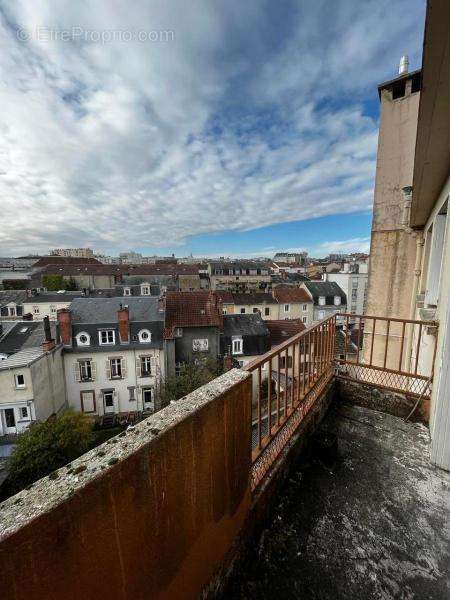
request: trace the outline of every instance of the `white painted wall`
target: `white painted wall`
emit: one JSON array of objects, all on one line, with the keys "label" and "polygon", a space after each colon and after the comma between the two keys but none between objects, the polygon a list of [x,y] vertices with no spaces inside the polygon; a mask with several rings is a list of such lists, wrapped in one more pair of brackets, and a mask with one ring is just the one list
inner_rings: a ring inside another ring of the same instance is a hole
[{"label": "white painted wall", "polygon": [[[89,353],[64,353],[64,366],[68,403],[74,410],[81,411],[81,391],[94,390],[96,407],[93,415],[104,415],[103,395],[102,390],[107,389],[114,389],[114,413],[143,411],[142,392],[142,387],[152,387],[156,389],[164,375],[164,352],[158,349],[122,349],[117,351],[105,352],[93,351]],[[95,364],[96,369],[95,380],[87,382],[77,382],[75,375],[75,366],[79,360],[85,360],[90,358]],[[109,358],[125,358],[126,368],[125,378],[120,379],[108,379],[106,363]],[[138,377],[136,362],[144,355],[154,357],[156,368],[151,377]],[[136,387],[136,401],[130,401],[129,386]]]},{"label": "white painted wall", "polygon": [[[326,274],[326,280],[337,283],[345,293],[347,297],[347,310],[356,314],[365,314],[366,310],[366,292],[368,284],[368,274],[367,273],[340,273]],[[356,295],[353,294],[353,290],[356,290]]]},{"label": "white painted wall", "polygon": [[33,302],[31,298],[30,301],[23,304],[23,314],[31,313],[33,316],[33,320],[38,321],[42,321],[46,315],[50,320],[57,321],[57,310],[69,307],[73,298],[67,300],[63,301],[53,302]]}]

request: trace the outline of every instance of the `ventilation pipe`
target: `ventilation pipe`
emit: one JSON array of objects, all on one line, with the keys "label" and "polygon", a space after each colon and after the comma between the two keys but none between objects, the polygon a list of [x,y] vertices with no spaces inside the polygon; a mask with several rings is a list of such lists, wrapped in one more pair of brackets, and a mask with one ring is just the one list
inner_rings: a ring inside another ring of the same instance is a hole
[{"label": "ventilation pipe", "polygon": [[408,73],[409,67],[409,59],[408,55],[403,55],[400,60],[398,74],[401,75]]}]

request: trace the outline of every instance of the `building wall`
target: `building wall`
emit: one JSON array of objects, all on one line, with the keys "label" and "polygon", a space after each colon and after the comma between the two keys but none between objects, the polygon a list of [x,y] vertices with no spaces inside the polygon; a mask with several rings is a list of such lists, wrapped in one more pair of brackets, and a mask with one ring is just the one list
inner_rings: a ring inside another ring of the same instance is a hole
[{"label": "building wall", "polygon": [[[188,328],[183,328],[183,336],[175,339],[175,360],[177,363],[182,362],[191,362],[196,358],[200,358],[204,356],[208,356],[216,360],[220,353],[220,344],[219,331],[217,327],[190,327]],[[193,352],[193,339],[208,339],[208,352]]]},{"label": "building wall", "polygon": [[[32,301],[24,303],[23,306],[23,314],[31,313],[33,316],[33,320],[38,321],[42,321],[46,315],[51,320],[57,321],[57,311],[63,308],[67,308],[70,306],[72,299],[62,302],[37,302],[33,303]],[[36,308],[39,312],[34,312]]]},{"label": "building wall", "polygon": [[260,275],[261,276],[241,275],[237,276],[217,275],[210,275],[210,286],[211,290],[247,291],[261,291],[269,287],[271,282],[270,274],[266,276]]},{"label": "building wall", "polygon": [[[34,393],[31,373],[29,367],[17,367],[19,368],[0,370],[0,436],[5,434],[3,409],[14,409],[14,416],[16,424],[16,432],[19,433],[28,427],[34,415],[33,401]],[[22,374],[25,380],[25,388],[17,389],[15,386],[15,375]],[[23,419],[20,414],[20,407],[28,407],[29,419]]]},{"label": "building wall", "polygon": [[199,275],[178,275],[179,287],[179,291],[185,291],[200,290],[201,288]]},{"label": "building wall", "polygon": [[67,407],[64,372],[62,352],[62,348],[57,348],[52,352],[47,354],[30,366],[30,370],[33,384],[34,398],[34,406],[35,418],[39,421],[47,420],[51,415],[56,414]]},{"label": "building wall", "polygon": [[[284,303],[272,304],[248,304],[224,305],[227,314],[241,314],[241,310],[245,309],[245,314],[252,314],[256,308],[260,313],[263,320],[303,319],[303,317],[306,317],[305,325],[308,325],[312,323],[313,317],[313,305],[311,301],[306,303],[285,303],[289,305],[289,312],[284,312]],[[266,307],[270,309],[270,314],[266,316],[265,311]],[[306,310],[302,310],[304,305],[306,305]]]},{"label": "building wall", "polygon": [[411,318],[412,279],[414,274],[416,243],[414,237],[403,228],[402,223],[404,201],[402,187],[412,186],[416,133],[420,93],[409,94],[410,82],[408,82],[406,96],[393,101],[389,92],[384,89],[381,93],[381,111],[376,173],[369,271],[369,283],[367,301],[367,314]]},{"label": "building wall", "polygon": [[[368,273],[338,273],[336,274],[327,274],[327,280],[338,284],[345,293],[347,297],[348,307],[349,312],[352,312],[356,314],[366,314],[366,299],[368,279]],[[356,297],[353,296],[353,290],[356,290]]]},{"label": "building wall", "polygon": [[[64,354],[64,366],[68,403],[71,408],[81,412],[81,392],[91,390],[95,391],[95,410],[92,415],[104,415],[104,410],[102,390],[115,390],[114,401],[114,413],[143,411],[142,387],[153,387],[156,393],[159,383],[165,372],[164,355],[163,351],[151,349],[124,349],[119,351],[103,352],[70,352]],[[95,381],[81,382],[77,381],[75,373],[75,366],[79,360],[85,360],[90,359],[95,363],[96,371]],[[107,379],[106,361],[110,358],[121,358],[125,359],[126,373],[124,379]],[[138,361],[141,355],[154,356],[156,361],[157,367],[155,374],[150,377],[138,377],[136,361]],[[130,400],[129,387],[135,387],[135,394],[136,400]]]}]

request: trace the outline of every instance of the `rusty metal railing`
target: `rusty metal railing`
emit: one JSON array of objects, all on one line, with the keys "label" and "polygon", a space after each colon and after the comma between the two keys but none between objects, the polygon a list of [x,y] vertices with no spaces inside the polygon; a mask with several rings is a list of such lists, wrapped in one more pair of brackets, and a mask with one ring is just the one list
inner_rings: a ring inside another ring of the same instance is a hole
[{"label": "rusty metal railing", "polygon": [[253,490],[257,488],[275,461],[334,374],[334,368],[336,325],[336,316],[334,315],[312,326],[292,337],[249,364],[246,368],[252,375],[252,467],[251,484]]},{"label": "rusty metal railing", "polygon": [[414,397],[429,398],[433,376],[436,350],[437,322],[431,321],[424,321],[344,313],[339,315],[342,329],[337,332],[336,357],[339,376],[352,380],[366,382],[374,386],[397,392],[402,392]]}]

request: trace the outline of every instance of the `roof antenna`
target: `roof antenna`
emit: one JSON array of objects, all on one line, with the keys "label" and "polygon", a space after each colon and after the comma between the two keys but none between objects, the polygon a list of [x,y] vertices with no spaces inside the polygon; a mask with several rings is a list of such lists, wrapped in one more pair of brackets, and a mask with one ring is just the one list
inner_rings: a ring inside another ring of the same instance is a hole
[{"label": "roof antenna", "polygon": [[408,55],[403,55],[400,60],[398,74],[401,75],[408,73],[409,65],[409,59]]}]

